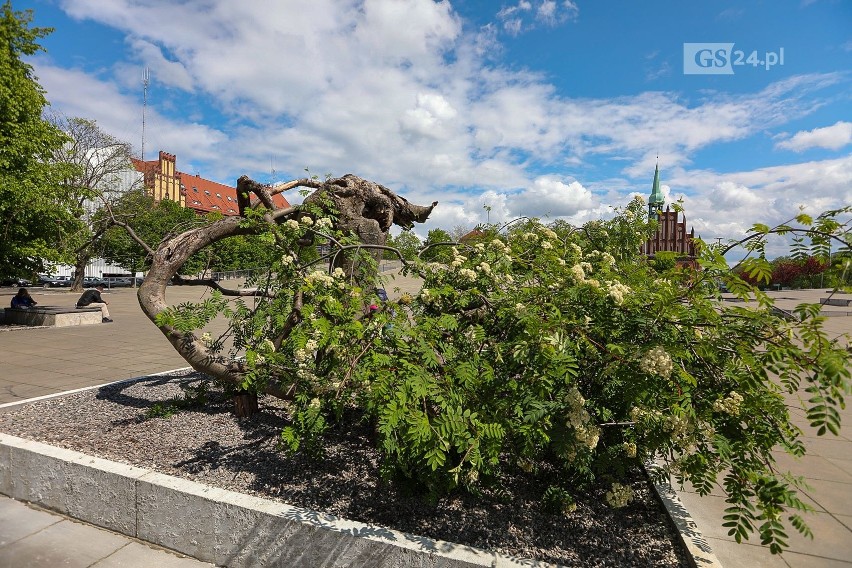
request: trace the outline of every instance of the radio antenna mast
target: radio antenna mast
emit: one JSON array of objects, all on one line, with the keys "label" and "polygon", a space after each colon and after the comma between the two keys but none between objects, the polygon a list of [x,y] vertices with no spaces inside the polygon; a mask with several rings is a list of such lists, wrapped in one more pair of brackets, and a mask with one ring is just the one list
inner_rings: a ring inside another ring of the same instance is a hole
[{"label": "radio antenna mast", "polygon": [[149,68],[145,67],[142,74],[143,92],[142,126],[141,160],[144,161],[145,137],[146,114],[147,102],[147,93],[149,82]]}]

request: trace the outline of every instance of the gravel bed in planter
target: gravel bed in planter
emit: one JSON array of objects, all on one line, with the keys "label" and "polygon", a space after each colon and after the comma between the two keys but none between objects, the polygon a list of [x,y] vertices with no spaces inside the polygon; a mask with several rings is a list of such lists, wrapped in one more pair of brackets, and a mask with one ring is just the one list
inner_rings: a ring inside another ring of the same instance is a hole
[{"label": "gravel bed in planter", "polygon": [[[279,434],[287,422],[287,403],[271,397],[260,397],[260,414],[239,421],[232,413],[232,403],[217,386],[194,373],[150,377],[27,404],[0,414],[0,431],[18,436],[238,492],[271,499],[357,521],[385,526],[409,533],[569,566],[690,566],[669,519],[641,469],[636,470],[630,483],[635,500],[624,508],[610,509],[603,498],[608,487],[598,486],[577,497],[577,509],[568,515],[545,512],[540,498],[548,483],[540,477],[510,467],[499,485],[485,488],[476,496],[459,491],[432,504],[383,481],[379,473],[380,456],[371,441],[370,426],[350,420],[328,432],[324,457],[289,456],[279,448]],[[204,405],[174,404],[185,399],[186,389],[202,385],[209,387]]]}]

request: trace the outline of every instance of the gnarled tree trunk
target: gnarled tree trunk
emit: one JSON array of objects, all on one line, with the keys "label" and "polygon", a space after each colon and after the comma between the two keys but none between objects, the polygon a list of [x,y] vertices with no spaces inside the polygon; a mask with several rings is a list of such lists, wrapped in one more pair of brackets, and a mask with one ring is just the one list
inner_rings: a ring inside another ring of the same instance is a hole
[{"label": "gnarled tree trunk", "polygon": [[[297,180],[273,189],[253,181],[244,176],[238,180],[237,188],[241,215],[249,204],[248,196],[250,192],[257,196],[257,201],[251,206],[264,212],[264,219],[269,223],[280,223],[306,214],[304,206],[277,209],[273,204],[272,195],[298,186],[317,189],[304,203],[323,207],[323,197],[330,199],[338,215],[338,228],[355,234],[367,245],[384,245],[392,223],[408,228],[415,222],[424,222],[438,202],[426,207],[411,204],[385,187],[350,174],[343,177],[322,182],[308,179]],[[146,316],[155,323],[173,346],[192,368],[233,386],[238,390],[247,371],[243,361],[227,359],[215,353],[193,333],[180,332],[171,326],[156,323],[157,316],[169,307],[165,297],[168,282],[176,278],[179,283],[208,286],[228,296],[256,296],[254,291],[226,289],[213,280],[184,280],[179,278],[179,270],[192,255],[218,241],[229,237],[257,232],[256,228],[241,226],[242,216],[225,217],[209,225],[189,230],[161,242],[156,250],[152,250],[152,265],[138,291],[138,300]],[[293,395],[286,383],[270,384],[266,393],[285,398]],[[245,409],[252,411],[251,405]]]}]

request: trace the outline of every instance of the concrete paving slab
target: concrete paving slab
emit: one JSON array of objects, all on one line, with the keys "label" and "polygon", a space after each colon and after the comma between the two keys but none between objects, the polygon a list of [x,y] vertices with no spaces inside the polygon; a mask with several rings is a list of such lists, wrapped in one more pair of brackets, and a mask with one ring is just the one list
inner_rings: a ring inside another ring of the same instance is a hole
[{"label": "concrete paving slab", "polygon": [[777,555],[772,555],[766,547],[748,543],[738,544],[731,539],[707,537],[708,542],[722,565],[726,568],[787,568],[787,563]]},{"label": "concrete paving slab", "polygon": [[852,474],[845,470],[838,464],[827,458],[815,455],[807,454],[801,458],[797,458],[782,451],[772,453],[776,459],[778,468],[785,471],[789,470],[805,474],[808,479],[819,479],[829,481],[852,483]]},{"label": "concrete paving slab", "polygon": [[99,530],[88,525],[64,519],[28,537],[0,547],[0,567],[54,568],[60,566],[71,568],[87,568],[98,561],[107,557],[127,544],[126,539],[105,530],[96,535],[91,532]]},{"label": "concrete paving slab", "polygon": [[196,568],[213,565],[190,558],[177,555],[168,551],[156,549],[137,542],[131,542],[106,558],[93,564],[90,568]]},{"label": "concrete paving slab", "polygon": [[104,568],[208,568],[213,565],[163,549],[151,546],[118,534],[83,523],[72,520],[67,517],[26,504],[4,496],[0,496],[0,568],[53,568],[57,566]]},{"label": "concrete paving slab", "polygon": [[[827,512],[842,514],[842,513],[852,511],[852,484],[848,483],[842,483],[817,479],[809,479],[808,484],[811,488],[803,490],[810,497],[824,508]],[[852,542],[852,534],[850,534],[850,542]]]},{"label": "concrete paving slab", "polygon": [[784,553],[784,559],[790,568],[848,568],[852,567],[852,562],[849,562],[821,557],[790,552]]},{"label": "concrete paving slab", "polygon": [[831,515],[827,513],[814,513],[806,516],[806,521],[814,533],[814,539],[808,538],[793,530],[788,533],[789,539],[789,551],[843,561],[852,561],[852,534],[847,527]]},{"label": "concrete paving slab", "polygon": [[10,498],[0,496],[0,548],[36,533],[62,520],[62,519],[31,508],[23,503]]}]

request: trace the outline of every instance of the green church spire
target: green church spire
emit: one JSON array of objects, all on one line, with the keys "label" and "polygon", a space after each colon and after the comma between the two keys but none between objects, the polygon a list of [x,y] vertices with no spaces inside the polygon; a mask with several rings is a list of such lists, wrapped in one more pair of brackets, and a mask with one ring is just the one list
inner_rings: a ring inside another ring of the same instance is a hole
[{"label": "green church spire", "polygon": [[659,163],[657,162],[655,169],[655,171],[651,194],[649,198],[649,217],[656,219],[657,217],[657,212],[661,210],[664,203],[664,199],[660,189],[659,172]]}]

